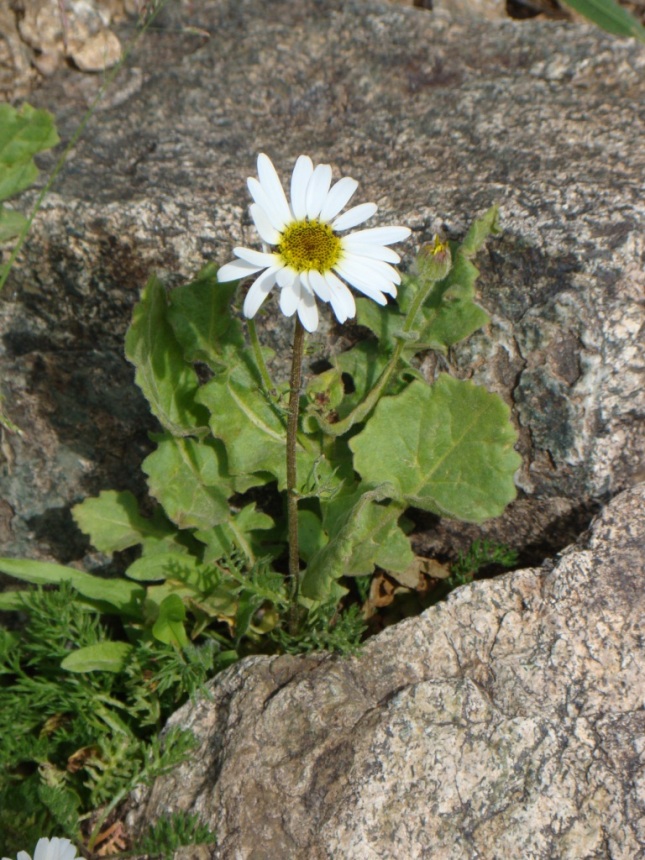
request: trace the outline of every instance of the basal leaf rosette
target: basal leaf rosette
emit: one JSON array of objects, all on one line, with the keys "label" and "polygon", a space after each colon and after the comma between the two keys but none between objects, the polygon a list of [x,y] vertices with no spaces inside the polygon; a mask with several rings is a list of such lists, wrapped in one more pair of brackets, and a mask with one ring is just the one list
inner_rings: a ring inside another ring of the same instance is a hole
[{"label": "basal leaf rosette", "polygon": [[354,454],[354,467],[365,481],[389,482],[397,491],[397,500],[421,509],[471,522],[479,522],[501,515],[507,504],[515,498],[514,474],[521,464],[521,458],[514,450],[517,434],[510,421],[510,410],[500,397],[472,383],[441,375],[432,386],[415,380],[400,394],[382,399],[365,428],[348,443]]}]

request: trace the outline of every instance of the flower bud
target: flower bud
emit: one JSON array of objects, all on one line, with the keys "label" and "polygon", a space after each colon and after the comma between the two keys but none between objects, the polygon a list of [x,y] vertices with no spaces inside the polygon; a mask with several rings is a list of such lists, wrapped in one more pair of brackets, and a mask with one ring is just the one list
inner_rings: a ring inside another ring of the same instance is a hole
[{"label": "flower bud", "polygon": [[420,279],[423,281],[437,282],[445,278],[450,271],[452,266],[452,261],[451,252],[448,243],[444,241],[436,234],[433,240],[430,244],[422,246],[416,260],[416,266]]}]

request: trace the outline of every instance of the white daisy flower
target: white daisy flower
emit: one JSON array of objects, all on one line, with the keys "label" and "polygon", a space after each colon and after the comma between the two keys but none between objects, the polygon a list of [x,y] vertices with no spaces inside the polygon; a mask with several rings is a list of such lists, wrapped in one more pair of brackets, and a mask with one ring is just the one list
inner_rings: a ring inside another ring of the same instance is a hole
[{"label": "white daisy flower", "polygon": [[[38,840],[35,850],[33,860],[76,860],[77,856],[77,851],[69,839],[55,837],[51,839],[47,838],[42,838]],[[31,860],[31,856],[26,851],[19,851],[17,855],[17,860]],[[8,860],[8,858],[2,858],[2,860]]]},{"label": "white daisy flower", "polygon": [[237,259],[218,269],[218,281],[225,282],[257,275],[245,298],[243,313],[248,318],[253,318],[276,283],[280,291],[280,308],[287,317],[297,312],[304,329],[312,333],[318,327],[318,314],[315,297],[330,303],[338,321],[342,323],[356,314],[355,300],[347,284],[383,306],[387,303],[387,294],[396,297],[400,276],[391,264],[400,262],[400,256],[387,246],[406,239],[411,232],[407,227],[395,226],[359,230],[344,236],[338,234],[364,222],[377,212],[375,203],[362,203],[339,215],[358,187],[358,182],[348,177],[342,178],[332,186],[332,170],[330,165],[314,165],[308,156],[302,155],[296,161],[291,180],[289,203],[271,160],[264,153],[258,156],[258,179],[248,178],[248,187],[254,202],[249,209],[260,237],[272,250],[262,252],[242,247],[233,249]]}]

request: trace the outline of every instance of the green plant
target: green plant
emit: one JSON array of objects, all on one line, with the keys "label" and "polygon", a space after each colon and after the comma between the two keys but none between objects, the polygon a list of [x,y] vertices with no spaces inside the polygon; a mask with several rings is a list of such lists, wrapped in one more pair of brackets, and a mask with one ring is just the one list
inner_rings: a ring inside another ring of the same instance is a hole
[{"label": "green plant", "polygon": [[[99,809],[87,844],[92,849],[104,820],[137,781],[159,772],[178,749],[159,743],[157,734],[168,713],[217,671],[247,653],[296,652],[323,648],[348,653],[357,648],[366,627],[358,605],[352,605],[351,579],[369,577],[376,568],[402,572],[414,559],[406,510],[412,507],[475,522],[500,514],[515,494],[513,475],[521,460],[513,449],[516,436],[503,400],[479,387],[442,373],[431,385],[419,373],[417,356],[430,348],[443,353],[487,322],[487,313],[475,302],[476,267],[471,260],[498,224],[495,207],[474,223],[460,244],[436,240],[420,252],[413,273],[401,279],[388,262],[371,263],[370,254],[399,259],[392,250],[376,242],[364,251],[363,237],[394,241],[410,232],[405,228],[378,228],[337,239],[336,226],[374,211],[367,203],[326,224],[308,216],[274,233],[260,219],[261,229],[277,243],[274,256],[238,248],[240,260],[221,268],[219,277],[249,271],[244,256],[262,262],[284,256],[290,265],[301,266],[301,248],[323,249],[328,261],[370,298],[355,300],[345,284],[327,272],[328,289],[304,268],[283,290],[280,307],[297,314],[291,380],[274,382],[269,371],[271,352],[261,346],[251,319],[248,343],[234,307],[238,282],[222,283],[209,265],[190,283],[168,293],[156,277],[145,286],[126,339],[126,354],[135,367],[135,377],[162,429],[142,466],[155,507],[144,517],[132,493],[109,490],[74,507],[74,519],[101,553],[137,551],[121,577],[105,578],[64,566],[21,559],[0,559],[0,571],[24,581],[61,590],[0,594],[0,609],[27,612],[31,632],[21,644],[9,632],[3,676],[13,706],[8,712],[22,731],[2,763],[5,797],[39,822],[41,836],[56,825],[76,839],[79,819]],[[315,331],[318,315],[308,283],[342,320],[355,313],[363,336],[300,385],[306,327]],[[254,317],[275,269],[260,273],[244,304],[245,316]],[[399,280],[398,302],[383,305]],[[259,173],[264,182],[280,181],[268,175],[265,158]],[[28,763],[29,778],[17,779],[22,763]],[[20,723],[20,701],[32,716]],[[69,762],[81,762],[79,779]]]},{"label": "green plant", "polygon": [[177,812],[169,816],[159,819],[155,824],[150,826],[148,833],[141,839],[137,846],[137,850],[148,855],[171,859],[178,848],[191,845],[215,843],[216,838],[205,825],[201,824],[197,815]]},{"label": "green plant", "polygon": [[446,582],[450,589],[472,582],[480,569],[492,565],[507,568],[512,568],[518,564],[518,552],[504,544],[499,544],[486,540],[475,540],[466,553],[460,554],[457,560],[450,567],[450,576]]},{"label": "green plant", "polygon": [[[23,615],[19,630],[0,629],[0,738],[0,849],[5,853],[20,849],[27,833],[45,836],[63,835],[80,842],[80,820],[97,811],[88,843],[90,849],[106,817],[137,783],[148,782],[183,760],[193,747],[192,734],[173,729],[160,743],[159,732],[168,716],[181,702],[198,690],[218,665],[219,651],[208,642],[199,648],[179,649],[136,634],[125,621],[123,627],[83,602],[69,582],[62,582],[57,590],[24,591],[13,604]],[[111,654],[113,660],[98,659],[90,666],[89,654]],[[79,672],[76,657],[85,653],[84,670]],[[128,634],[133,640],[127,650],[121,647]]]},{"label": "green plant", "polygon": [[[137,546],[141,555],[125,570],[126,578],[107,581],[70,569],[21,560],[0,559],[3,572],[43,585],[68,578],[90,604],[126,615],[159,640],[181,646],[222,624],[238,647],[244,638],[254,642],[284,621],[284,615],[296,605],[299,621],[289,629],[295,635],[307,613],[347,595],[344,578],[370,575],[376,566],[395,571],[407,568],[414,556],[404,525],[404,511],[411,506],[474,522],[500,514],[515,494],[513,474],[519,464],[507,406],[494,393],[443,374],[430,386],[415,368],[414,356],[430,347],[443,352],[484,323],[488,316],[474,301],[475,266],[470,260],[496,225],[496,210],[491,210],[449,254],[443,245],[444,261],[437,270],[437,247],[421,256],[417,274],[406,278],[400,287],[398,304],[379,309],[365,299],[357,302],[357,320],[373,335],[332,359],[332,367],[312,376],[299,397],[296,448],[297,486],[289,489],[298,509],[298,556],[306,566],[298,575],[298,588],[281,573],[289,537],[284,521],[259,509],[249,490],[261,487],[272,511],[281,509],[280,492],[286,490],[287,385],[271,383],[269,391],[257,367],[258,352],[246,346],[240,322],[229,311],[236,286],[217,284],[214,269],[208,266],[195,281],[169,294],[155,277],[147,284],[126,340],[126,352],[136,368],[136,379],[165,431],[155,436],[156,449],[143,464],[151,494],[160,504],[150,519],[141,516],[131,493],[107,491],[76,506],[73,514],[96,548],[107,554]],[[208,369],[198,376],[195,362]],[[261,350],[263,366],[269,352]]]},{"label": "green plant", "polygon": [[8,104],[0,104],[0,242],[4,242],[17,236],[27,224],[27,219],[17,211],[5,207],[1,202],[18,194],[34,183],[38,176],[38,170],[33,160],[33,156],[44,150],[54,147],[59,141],[52,115],[44,110],[34,108],[24,103],[18,110]]},{"label": "green plant", "polygon": [[645,29],[642,25],[629,11],[614,0],[564,0],[565,4],[604,30],[614,35],[637,38],[640,42],[645,42]]}]

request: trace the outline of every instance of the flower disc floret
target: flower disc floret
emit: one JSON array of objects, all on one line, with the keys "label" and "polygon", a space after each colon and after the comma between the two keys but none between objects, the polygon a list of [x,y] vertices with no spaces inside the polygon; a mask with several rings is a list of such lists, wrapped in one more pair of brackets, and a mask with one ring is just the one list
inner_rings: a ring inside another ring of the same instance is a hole
[{"label": "flower disc floret", "polygon": [[315,220],[296,221],[286,227],[281,235],[277,250],[287,266],[293,269],[298,273],[315,270],[321,273],[329,271],[339,262],[342,251],[341,241],[329,225]]},{"label": "flower disc floret", "polygon": [[387,246],[405,239],[411,234],[409,228],[397,226],[364,229],[344,235],[340,234],[366,221],[377,212],[375,203],[361,203],[341,213],[359,186],[354,179],[343,177],[333,185],[331,165],[314,165],[309,157],[302,155],[297,159],[291,178],[289,202],[273,165],[267,155],[259,154],[257,164],[259,178],[249,177],[247,184],[254,201],[249,210],[260,237],[268,250],[261,251],[240,247],[234,249],[236,259],[218,269],[219,282],[256,277],[245,298],[243,312],[248,319],[255,315],[273,288],[278,286],[280,308],[287,317],[297,313],[305,329],[314,332],[318,325],[317,298],[330,304],[340,323],[356,315],[356,303],[348,285],[380,304],[385,306],[388,295],[395,297],[401,277],[392,265],[400,262],[400,256]]}]

